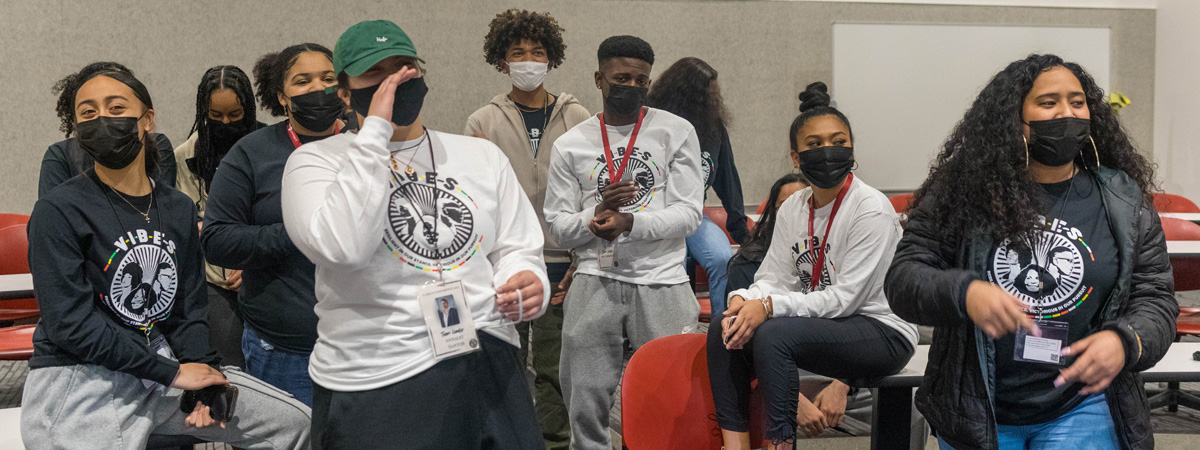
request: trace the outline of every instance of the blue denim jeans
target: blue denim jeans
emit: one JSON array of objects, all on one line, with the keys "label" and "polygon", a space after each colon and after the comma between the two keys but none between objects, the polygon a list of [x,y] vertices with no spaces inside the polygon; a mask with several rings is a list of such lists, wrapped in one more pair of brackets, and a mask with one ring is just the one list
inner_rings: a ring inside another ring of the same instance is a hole
[{"label": "blue denim jeans", "polygon": [[310,354],[299,354],[280,350],[258,336],[248,324],[243,326],[242,345],[246,365],[245,372],[290,394],[311,408],[313,397],[313,384],[308,371]]},{"label": "blue denim jeans", "polygon": [[727,269],[728,263],[732,256],[730,241],[721,228],[706,216],[702,216],[701,222],[694,234],[686,238],[687,253],[689,258],[697,262],[707,274],[709,282],[708,286],[711,308],[711,315],[715,317],[723,313],[726,308],[726,299]]},{"label": "blue denim jeans", "polygon": [[[1119,448],[1117,433],[1104,394],[1089,397],[1073,409],[1054,421],[1033,425],[997,425],[999,450],[1040,450],[1047,449],[1096,450],[1115,450]],[[954,450],[939,437],[938,442],[940,450]]]}]

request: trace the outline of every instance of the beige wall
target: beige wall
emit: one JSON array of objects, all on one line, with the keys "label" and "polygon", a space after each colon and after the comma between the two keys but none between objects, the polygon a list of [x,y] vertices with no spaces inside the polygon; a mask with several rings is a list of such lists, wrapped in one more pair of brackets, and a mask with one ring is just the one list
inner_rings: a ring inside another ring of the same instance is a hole
[{"label": "beige wall", "polygon": [[831,24],[836,21],[1109,26],[1112,30],[1112,88],[1132,97],[1135,103],[1120,114],[1134,137],[1148,152],[1152,143],[1155,21],[1154,10],[1028,8],[1024,7],[904,5],[815,2],[719,2],[675,1],[653,2],[541,0],[309,1],[257,1],[209,0],[198,2],[122,1],[61,1],[5,2],[0,8],[0,83],[4,88],[0,138],[5,152],[0,171],[0,211],[28,213],[34,205],[39,164],[47,145],[61,139],[49,89],[57,79],[94,60],[114,60],[126,64],[147,84],[155,101],[160,132],[181,144],[194,116],[195,86],[206,67],[233,63],[248,71],[259,55],[308,40],[331,47],[342,30],[359,20],[381,18],[394,20],[409,32],[427,65],[431,90],[423,113],[428,127],[459,133],[466,116],[508,86],[508,80],[482,62],[482,40],[491,17],[507,7],[515,6],[552,12],[566,29],[567,61],[546,80],[550,90],[572,92],[593,112],[601,102],[592,80],[595,49],[604,38],[616,34],[637,34],[653,44],[657,54],[656,74],[681,56],[701,56],[721,72],[722,90],[734,117],[731,135],[749,206],[760,202],[773,180],[792,168],[786,157],[786,130],[796,113],[796,95],[808,82],[831,80]]}]

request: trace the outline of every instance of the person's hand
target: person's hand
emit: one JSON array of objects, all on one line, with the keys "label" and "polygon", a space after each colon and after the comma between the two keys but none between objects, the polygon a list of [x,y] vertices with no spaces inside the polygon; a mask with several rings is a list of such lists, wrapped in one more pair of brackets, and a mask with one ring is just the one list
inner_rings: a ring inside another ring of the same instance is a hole
[{"label": "person's hand", "polygon": [[815,437],[823,433],[825,429],[829,427],[825,414],[802,394],[798,398],[797,418],[796,418],[798,426],[804,433],[806,437],[810,438]]},{"label": "person's hand", "polygon": [[367,116],[375,116],[391,122],[395,97],[395,91],[398,85],[418,76],[420,72],[415,68],[407,66],[385,78],[380,84],[372,99]]},{"label": "person's hand", "polygon": [[969,318],[987,334],[993,338],[999,338],[1020,328],[1026,328],[1032,335],[1040,337],[1041,333],[1030,317],[1024,312],[1022,303],[1017,299],[996,285],[981,281],[973,281],[967,289],[966,308]]},{"label": "person's hand", "polygon": [[636,199],[639,189],[634,181],[623,181],[607,185],[604,190],[602,200],[595,208],[595,215],[599,215],[605,211],[612,211],[617,212],[621,206],[624,206]]},{"label": "person's hand", "polygon": [[[499,312],[509,319],[515,321],[523,316],[527,320],[541,311],[543,300],[543,286],[541,280],[531,271],[526,270],[513,275],[505,284],[497,288],[496,306]],[[520,290],[520,296],[518,296],[517,290]],[[519,297],[522,301],[518,303]]]},{"label": "person's hand", "polygon": [[234,269],[227,271],[225,282],[228,290],[238,291],[242,285],[242,275],[243,271]]},{"label": "person's hand", "polygon": [[228,381],[220,372],[206,364],[200,363],[184,363],[179,366],[178,372],[169,387],[185,390],[199,390],[210,386],[222,384],[229,385]]},{"label": "person's hand", "polygon": [[[732,302],[723,314],[729,319],[728,326],[723,327],[723,337],[726,341],[726,348],[729,350],[742,349],[747,342],[752,338],[755,331],[767,318],[766,306],[759,300],[744,300],[740,302]],[[741,297],[735,295],[735,299]]]},{"label": "person's hand", "polygon": [[209,426],[215,423],[224,429],[227,425],[223,422],[219,422],[211,417],[210,408],[204,405],[200,402],[197,402],[193,411],[186,417],[185,422],[187,425],[201,428]]},{"label": "person's hand", "polygon": [[847,395],[849,391],[849,386],[837,380],[833,380],[830,384],[820,391],[814,399],[812,403],[823,413],[826,419],[826,424],[830,427],[838,426],[842,421],[847,405]]},{"label": "person's hand", "polygon": [[573,281],[577,266],[572,264],[565,274],[563,279],[558,284],[558,292],[554,293],[550,301],[551,305],[557,305],[561,304],[565,301],[565,297]]},{"label": "person's hand", "polygon": [[619,235],[632,230],[633,222],[633,216],[629,213],[621,213],[610,210],[606,210],[591,219],[588,225],[590,231],[595,235],[607,241],[615,241]]},{"label": "person's hand", "polygon": [[1083,383],[1087,386],[1080,390],[1080,395],[1088,395],[1100,392],[1105,389],[1124,366],[1125,360],[1125,349],[1118,334],[1110,330],[1104,330],[1088,336],[1065,348],[1061,352],[1063,356],[1078,355],[1072,365],[1062,370],[1054,382],[1056,387],[1069,383],[1076,382]]}]

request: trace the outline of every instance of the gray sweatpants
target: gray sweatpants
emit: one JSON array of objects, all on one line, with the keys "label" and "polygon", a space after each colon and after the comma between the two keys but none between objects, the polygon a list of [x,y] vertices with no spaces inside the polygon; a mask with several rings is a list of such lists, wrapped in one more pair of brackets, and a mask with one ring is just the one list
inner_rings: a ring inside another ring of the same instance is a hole
[{"label": "gray sweatpants", "polygon": [[671,285],[639,285],[606,278],[580,274],[576,275],[564,302],[563,340],[560,367],[561,382],[571,427],[571,450],[610,450],[609,416],[613,403],[613,394],[621,379],[626,350],[635,350],[652,339],[695,331],[700,309],[695,296],[687,284]]},{"label": "gray sweatpants", "polygon": [[252,377],[231,366],[222,368],[226,377],[239,391],[234,417],[223,429],[217,424],[198,429],[185,423],[186,414],[180,408],[182,390],[156,385],[151,391],[135,376],[94,365],[73,365],[30,370],[25,386],[21,416],[21,432],[24,445],[29,450],[56,449],[103,449],[144,450],[149,434],[170,435],[189,435],[246,449],[308,449],[311,412],[309,408],[282,391]]}]

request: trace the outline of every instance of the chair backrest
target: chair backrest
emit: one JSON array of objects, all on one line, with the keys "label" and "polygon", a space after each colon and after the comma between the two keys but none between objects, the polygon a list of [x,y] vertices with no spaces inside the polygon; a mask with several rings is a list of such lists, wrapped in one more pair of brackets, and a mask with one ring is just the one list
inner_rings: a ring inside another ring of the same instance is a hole
[{"label": "chair backrest", "polygon": [[910,193],[908,194],[898,194],[890,196],[889,200],[898,214],[905,214],[909,211],[914,195]]},{"label": "chair backrest", "polygon": [[1155,208],[1158,212],[1181,213],[1200,213],[1200,207],[1190,200],[1182,196],[1173,194],[1163,193],[1155,193],[1153,196],[1153,203]]},{"label": "chair backrest", "polygon": [[27,224],[29,220],[29,216],[27,215],[20,214],[0,213],[0,229],[11,225],[20,224]]},{"label": "chair backrest", "polygon": [[[1177,257],[1171,257],[1176,291],[1185,291],[1200,290],[1200,259]],[[1161,218],[1164,234],[1167,240],[1174,241],[1200,241],[1200,225],[1184,220],[1164,217]]]},{"label": "chair backrest", "polygon": [[28,256],[28,242],[25,224],[21,223],[0,228],[0,275],[29,273]]},{"label": "chair backrest", "polygon": [[757,208],[757,214],[763,214],[768,203],[769,199],[768,200],[764,200]]},{"label": "chair backrest", "polygon": [[[704,334],[683,334],[656,339],[642,346],[631,358],[625,370],[621,385],[622,442],[629,450],[720,450],[722,445],[719,427],[715,420],[715,408],[711,394]],[[752,392],[750,425],[751,443],[761,443],[763,438],[762,402],[756,390]]]}]

